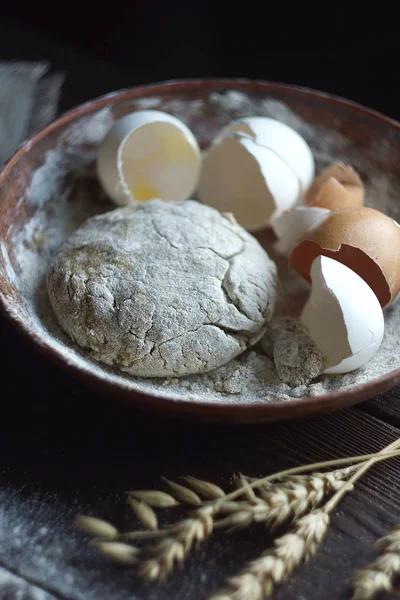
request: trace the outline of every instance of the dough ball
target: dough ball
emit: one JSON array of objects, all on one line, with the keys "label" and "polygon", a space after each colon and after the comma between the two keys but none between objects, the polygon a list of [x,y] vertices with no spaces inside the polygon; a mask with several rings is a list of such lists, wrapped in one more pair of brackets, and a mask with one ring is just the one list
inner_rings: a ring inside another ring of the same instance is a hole
[{"label": "dough ball", "polygon": [[82,347],[90,350],[93,358],[136,376],[151,377],[177,376],[205,372],[224,364],[260,339],[271,316],[276,293],[276,267],[256,240],[236,223],[232,217],[195,201],[171,202],[153,200],[136,207],[125,207],[90,219],[70,237],[57,254],[48,274],[47,283],[50,300],[61,327]]}]

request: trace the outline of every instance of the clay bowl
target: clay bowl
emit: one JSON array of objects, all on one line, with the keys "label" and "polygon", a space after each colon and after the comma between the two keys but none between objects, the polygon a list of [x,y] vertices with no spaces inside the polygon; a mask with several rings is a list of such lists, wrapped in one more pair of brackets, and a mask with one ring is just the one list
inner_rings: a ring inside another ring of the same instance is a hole
[{"label": "clay bowl", "polygon": [[[278,396],[273,402],[253,401],[243,389],[240,403],[224,397],[202,401],[194,394],[171,392],[168,386],[155,384],[151,388],[144,382],[104,368],[73,344],[58,328],[48,302],[44,282],[45,273],[52,254],[66,236],[89,216],[113,208],[100,191],[93,169],[97,145],[115,119],[140,108],[154,108],[167,111],[183,119],[196,134],[202,147],[206,147],[219,129],[233,118],[251,114],[262,114],[280,119],[297,129],[310,142],[319,168],[334,159],[349,161],[359,170],[367,185],[370,203],[400,221],[400,202],[394,202],[400,195],[400,124],[366,108],[317,91],[269,83],[238,80],[209,80],[167,83],[121,91],[92,101],[65,114],[23,145],[7,163],[0,176],[0,303],[5,314],[42,352],[72,374],[113,397],[122,399],[134,405],[172,415],[224,422],[257,422],[302,417],[334,410],[360,402],[400,382],[400,352],[387,352],[387,362],[368,376],[350,381],[346,387],[332,392],[291,399],[283,403]],[[284,311],[293,313],[299,310],[303,298],[289,290],[286,295]],[[271,237],[267,231],[258,236],[271,253]],[[284,262],[278,263],[285,278]],[[394,339],[400,341],[400,332]]]}]

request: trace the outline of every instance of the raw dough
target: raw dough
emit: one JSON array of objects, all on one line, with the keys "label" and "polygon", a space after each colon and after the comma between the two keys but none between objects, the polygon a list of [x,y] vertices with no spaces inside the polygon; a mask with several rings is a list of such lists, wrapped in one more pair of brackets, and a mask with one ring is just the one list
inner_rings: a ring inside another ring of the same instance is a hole
[{"label": "raw dough", "polygon": [[132,374],[145,377],[176,376],[205,372],[224,364],[260,339],[272,313],[276,292],[276,267],[255,239],[238,225],[231,215],[223,215],[216,210],[194,201],[168,202],[153,200],[137,207],[125,207],[90,219],[70,237],[57,254],[48,274],[47,283],[50,300],[60,325],[81,346],[90,350],[93,358]]}]

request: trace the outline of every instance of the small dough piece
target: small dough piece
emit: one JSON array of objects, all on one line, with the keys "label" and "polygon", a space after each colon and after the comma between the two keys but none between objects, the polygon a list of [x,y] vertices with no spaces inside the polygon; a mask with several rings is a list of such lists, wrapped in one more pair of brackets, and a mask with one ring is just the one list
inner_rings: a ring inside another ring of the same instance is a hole
[{"label": "small dough piece", "polygon": [[127,206],[90,219],[70,237],[58,252],[48,273],[47,284],[50,300],[61,327],[82,347],[90,350],[92,358],[136,376],[151,377],[179,376],[209,371],[226,363],[260,339],[271,316],[276,294],[276,266],[256,240],[234,221],[232,217],[195,201],[167,202],[153,200],[136,207]]},{"label": "small dough piece", "polygon": [[324,369],[324,358],[322,353],[309,336],[307,330],[299,321],[284,317],[280,317],[272,320],[265,335],[262,340],[262,347],[267,355],[273,357],[278,375],[282,382],[294,388],[303,385],[307,385],[314,379],[320,375]]}]

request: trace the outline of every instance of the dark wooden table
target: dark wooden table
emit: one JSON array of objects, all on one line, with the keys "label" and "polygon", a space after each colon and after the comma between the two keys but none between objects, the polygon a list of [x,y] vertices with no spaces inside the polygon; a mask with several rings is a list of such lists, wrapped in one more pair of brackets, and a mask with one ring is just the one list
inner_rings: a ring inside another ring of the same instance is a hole
[{"label": "dark wooden table", "polygon": [[[374,451],[400,436],[400,390],[396,389],[356,407],[319,418],[283,424],[236,427],[198,424],[168,419],[135,410],[85,387],[51,365],[4,320],[0,317],[0,375],[1,379],[0,460],[0,598],[32,600],[201,600],[220,587],[228,575],[235,573],[246,560],[257,556],[271,542],[261,526],[233,536],[217,535],[189,558],[183,571],[175,573],[165,587],[140,584],[129,571],[117,569],[86,547],[84,536],[71,529],[71,519],[79,512],[97,514],[120,523],[130,520],[122,496],[124,489],[157,487],[160,474],[173,478],[181,474],[191,474],[229,485],[230,474],[239,470],[255,476],[302,463]],[[389,528],[400,522],[400,461],[392,460],[373,469],[335,511],[331,528],[316,557],[309,565],[299,568],[291,582],[278,590],[275,597],[287,600],[345,599],[351,597],[349,580],[352,570],[374,556],[373,542]],[[13,27],[0,25],[0,58],[49,59],[55,67],[67,73],[61,105],[62,110],[105,92],[138,83],[128,67],[117,67],[65,48],[27,32],[23,34]],[[357,99],[400,118],[398,89],[376,90],[368,96],[368,82],[364,82],[365,98],[359,88]]]}]

